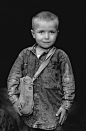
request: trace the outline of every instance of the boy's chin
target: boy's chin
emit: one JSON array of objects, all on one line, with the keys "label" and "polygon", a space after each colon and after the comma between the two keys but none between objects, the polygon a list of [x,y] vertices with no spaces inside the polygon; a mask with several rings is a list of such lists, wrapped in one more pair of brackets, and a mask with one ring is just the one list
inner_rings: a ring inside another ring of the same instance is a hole
[{"label": "boy's chin", "polygon": [[52,47],[54,45],[49,46],[45,46],[37,45],[41,48],[44,49],[48,49]]}]

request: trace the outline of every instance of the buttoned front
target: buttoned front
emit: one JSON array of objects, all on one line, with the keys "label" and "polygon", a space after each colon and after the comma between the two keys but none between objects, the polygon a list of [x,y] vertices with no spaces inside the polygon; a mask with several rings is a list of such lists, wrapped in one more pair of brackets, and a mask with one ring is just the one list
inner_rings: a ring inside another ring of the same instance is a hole
[{"label": "buttoned front", "polygon": [[[34,82],[33,85],[33,98],[34,102],[33,113],[29,115],[25,116],[22,116],[22,118],[26,124],[30,127],[39,128],[49,130],[49,129],[53,129],[59,124],[58,122],[59,118],[55,115],[60,107],[62,106],[64,108],[68,110],[70,107],[73,101],[74,97],[74,91],[75,87],[74,78],[70,61],[66,53],[63,51],[57,48],[54,54],[51,58],[49,63],[46,68],[45,68]],[[43,53],[39,58],[37,57],[35,52],[36,46],[33,46],[30,51],[28,48],[24,49],[19,55],[12,68],[9,75],[8,80],[8,92],[9,98],[12,103],[16,102],[18,98],[17,94],[15,94],[15,91],[18,90],[19,82],[20,78],[25,76],[26,75],[27,75],[32,78],[38,69],[40,65],[45,59],[48,52]]]}]

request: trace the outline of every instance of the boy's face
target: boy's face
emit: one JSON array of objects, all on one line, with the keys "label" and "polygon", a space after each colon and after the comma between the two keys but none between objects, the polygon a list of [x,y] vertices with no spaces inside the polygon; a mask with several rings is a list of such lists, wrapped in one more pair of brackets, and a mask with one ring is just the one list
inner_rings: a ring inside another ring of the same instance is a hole
[{"label": "boy's face", "polygon": [[46,49],[52,46],[55,42],[57,35],[57,30],[55,25],[57,24],[53,21],[50,21],[48,22],[44,20],[37,20],[39,21],[35,21],[35,27],[34,31],[32,30],[31,29],[32,33],[34,39],[35,37],[36,42],[38,45],[39,46],[42,48]]}]

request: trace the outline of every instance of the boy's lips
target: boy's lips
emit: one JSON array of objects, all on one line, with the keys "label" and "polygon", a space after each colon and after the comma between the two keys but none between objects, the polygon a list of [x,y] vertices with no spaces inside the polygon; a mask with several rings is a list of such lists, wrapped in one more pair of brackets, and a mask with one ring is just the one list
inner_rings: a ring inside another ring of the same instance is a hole
[{"label": "boy's lips", "polygon": [[51,43],[49,42],[42,42],[45,43]]}]

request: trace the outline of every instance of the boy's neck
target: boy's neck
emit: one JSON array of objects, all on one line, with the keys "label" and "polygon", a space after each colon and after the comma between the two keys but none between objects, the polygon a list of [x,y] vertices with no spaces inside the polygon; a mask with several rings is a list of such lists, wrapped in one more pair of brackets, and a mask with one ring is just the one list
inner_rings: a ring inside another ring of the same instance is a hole
[{"label": "boy's neck", "polygon": [[46,49],[44,49],[37,45],[36,48],[36,54],[38,58],[45,52],[49,51],[50,48]]}]

